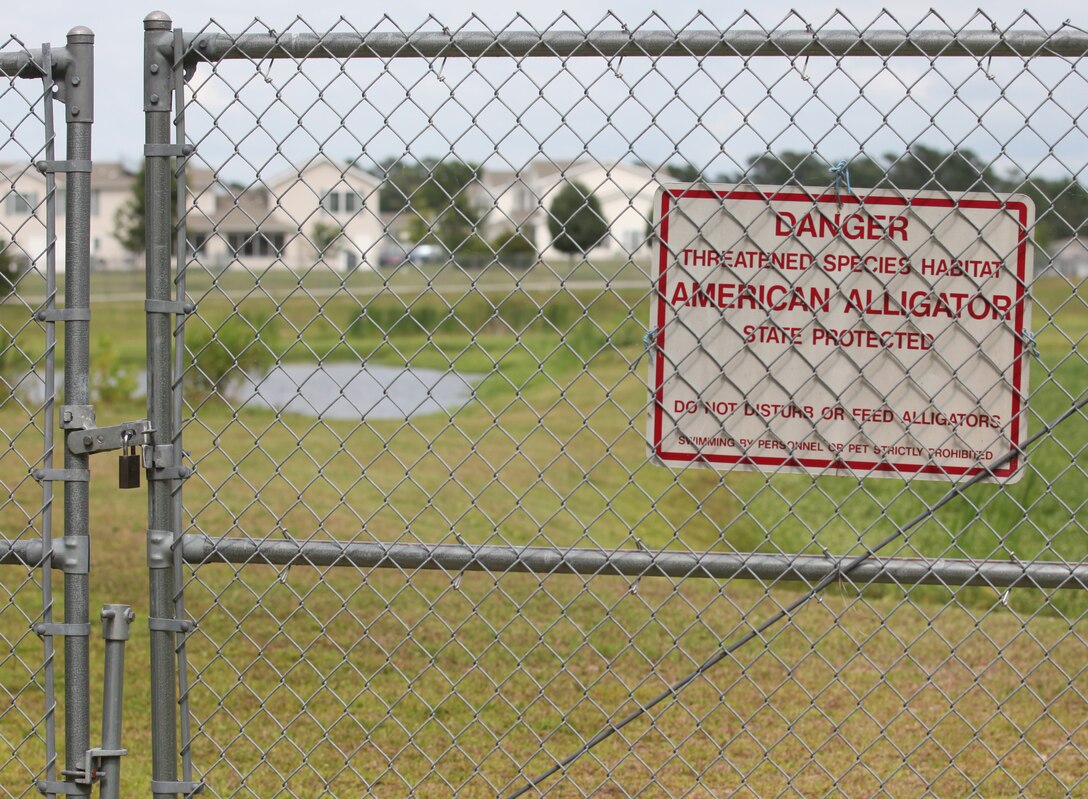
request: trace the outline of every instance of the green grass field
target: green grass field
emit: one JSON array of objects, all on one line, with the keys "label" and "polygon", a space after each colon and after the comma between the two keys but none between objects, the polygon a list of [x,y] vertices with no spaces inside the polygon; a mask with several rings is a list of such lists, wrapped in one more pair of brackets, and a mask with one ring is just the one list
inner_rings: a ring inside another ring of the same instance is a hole
[{"label": "green grass field", "polygon": [[[185,484],[186,530],[214,535],[490,543],[837,553],[880,538],[948,490],[942,484],[666,470],[647,463],[644,443],[645,361],[640,361],[648,298],[634,266],[567,265],[526,276],[520,292],[509,275],[407,272],[382,276],[228,275],[189,282],[200,308],[192,328],[219,328],[236,306],[272,324],[249,345],[288,361],[345,360],[435,367],[482,375],[474,401],[450,415],[367,422],[322,421],[244,407],[192,390],[184,443],[198,472]],[[533,774],[578,745],[621,708],[631,709],[802,589],[737,581],[643,579],[547,577],[211,565],[187,572],[186,606],[200,628],[188,641],[195,762],[216,797],[347,795],[490,797],[516,787],[521,765]],[[549,796],[959,796],[1075,795],[1086,767],[1083,592],[1016,590],[1005,607],[994,590],[878,587],[863,593],[835,587],[768,638],[725,661],[650,724],[640,720],[555,781]],[[978,486],[910,534],[899,555],[1084,560],[1087,425],[1079,417],[1031,454],[1029,474],[1012,487]],[[99,455],[91,484],[92,606],[129,601],[140,614],[128,649],[124,794],[146,791],[150,772],[145,493],[116,491],[113,455]],[[40,608],[40,592],[22,568],[5,565],[0,575],[10,601],[0,618],[12,654],[0,653],[0,796],[34,795],[27,769],[42,761],[30,721],[40,717],[41,644],[27,627]],[[1088,330],[1086,297],[1052,277],[1033,287],[1040,360],[1033,363],[1029,429],[1057,416],[1088,383],[1088,366],[1078,348]],[[6,538],[37,537],[41,488],[25,474],[41,448],[41,435],[18,402],[0,404],[0,479],[11,493],[0,509],[0,526]],[[143,361],[143,302],[124,298],[96,308],[93,346],[134,371]],[[41,357],[41,330],[9,299],[0,318],[23,364]],[[142,400],[98,404],[99,425],[144,416]],[[101,297],[143,292],[128,276],[96,276]],[[617,280],[620,289],[548,287],[554,272],[573,281]],[[93,636],[94,691],[100,691],[101,641]]]}]

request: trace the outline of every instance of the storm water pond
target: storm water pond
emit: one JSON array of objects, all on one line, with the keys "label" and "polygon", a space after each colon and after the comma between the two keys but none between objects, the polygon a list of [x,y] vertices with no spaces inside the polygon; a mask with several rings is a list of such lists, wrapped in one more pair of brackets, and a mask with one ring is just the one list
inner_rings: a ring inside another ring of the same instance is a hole
[{"label": "storm water pond", "polygon": [[[275,411],[338,420],[387,419],[404,419],[419,415],[454,411],[472,399],[474,387],[482,376],[426,368],[350,363],[289,363],[276,366],[262,376],[253,375],[233,380],[223,394],[234,407],[266,408]],[[26,373],[9,383],[19,399],[29,407],[40,404],[44,395],[44,382],[40,373]],[[143,396],[145,383],[144,371],[136,375],[139,396]],[[58,369],[56,377],[58,393],[63,384],[63,373]]]},{"label": "storm water pond", "polygon": [[231,390],[231,399],[237,403],[247,403],[279,411],[329,419],[402,419],[460,408],[471,399],[474,385],[479,381],[479,376],[425,368],[339,363],[313,364],[293,363],[276,366],[258,380],[247,379],[235,384]]}]

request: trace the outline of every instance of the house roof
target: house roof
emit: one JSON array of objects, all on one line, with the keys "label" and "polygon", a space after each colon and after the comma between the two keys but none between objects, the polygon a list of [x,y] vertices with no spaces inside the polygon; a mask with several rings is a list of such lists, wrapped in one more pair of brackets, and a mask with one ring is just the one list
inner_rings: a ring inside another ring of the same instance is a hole
[{"label": "house roof", "polygon": [[[94,190],[114,190],[127,191],[132,188],[136,174],[119,162],[94,161],[92,165],[91,183]],[[26,162],[20,163],[0,163],[0,177],[13,181],[30,179],[44,184],[45,178],[34,166]],[[57,186],[63,186],[66,178],[65,173],[57,173]]]},{"label": "house roof", "polygon": [[293,169],[287,170],[272,177],[265,185],[275,193],[280,194],[276,189],[285,185],[292,185],[300,180],[305,182],[307,174],[323,166],[331,166],[346,179],[367,184],[372,190],[378,188],[382,181],[354,164],[340,164],[322,154]]}]

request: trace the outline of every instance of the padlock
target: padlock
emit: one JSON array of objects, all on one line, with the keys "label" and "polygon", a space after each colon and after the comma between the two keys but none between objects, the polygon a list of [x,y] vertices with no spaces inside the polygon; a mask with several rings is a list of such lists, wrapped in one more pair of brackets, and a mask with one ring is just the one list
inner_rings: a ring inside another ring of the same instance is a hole
[{"label": "padlock", "polygon": [[141,468],[141,458],[135,446],[130,446],[128,443],[130,436],[126,434],[123,438],[123,446],[122,453],[119,457],[119,489],[132,489],[139,488],[141,484],[140,472]]}]

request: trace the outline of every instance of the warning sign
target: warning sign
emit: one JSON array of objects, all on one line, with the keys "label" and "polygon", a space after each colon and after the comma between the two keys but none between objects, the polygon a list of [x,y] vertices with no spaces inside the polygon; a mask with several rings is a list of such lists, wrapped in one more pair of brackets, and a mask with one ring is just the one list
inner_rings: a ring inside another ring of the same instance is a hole
[{"label": "warning sign", "polygon": [[[838,197],[823,190],[700,185],[662,188],[655,204],[659,235],[651,325],[655,332],[650,381],[654,399],[648,431],[652,455],[664,463],[828,474],[959,479],[978,474],[1024,440],[1028,361],[1025,339],[1030,311],[1025,292],[1033,266],[1029,234],[1035,212],[1029,197],[876,191]],[[1016,480],[1023,465],[1020,457],[993,471],[1002,481]]]}]

